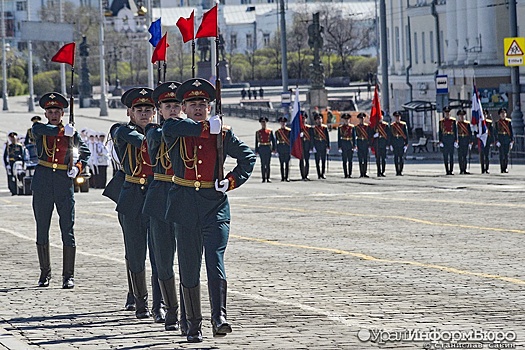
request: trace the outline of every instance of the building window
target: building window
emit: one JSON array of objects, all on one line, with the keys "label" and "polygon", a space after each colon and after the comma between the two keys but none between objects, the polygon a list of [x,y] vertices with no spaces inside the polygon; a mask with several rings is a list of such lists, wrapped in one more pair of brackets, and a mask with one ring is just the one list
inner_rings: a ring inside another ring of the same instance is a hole
[{"label": "building window", "polygon": [[253,49],[253,38],[252,34],[246,34],[246,48],[249,49]]},{"label": "building window", "polygon": [[233,50],[237,49],[237,35],[235,34],[231,34],[230,39],[230,48]]},{"label": "building window", "polygon": [[416,64],[418,64],[418,46],[417,33],[414,33],[414,44],[413,42],[414,50],[414,59]]},{"label": "building window", "polygon": [[440,35],[439,42],[440,40],[439,44],[441,49],[439,53],[438,53],[440,57],[439,58],[441,62],[444,60],[444,53],[445,49],[444,42],[444,36],[443,31],[440,31]]},{"label": "building window", "polygon": [[424,63],[426,63],[426,47],[425,36],[424,32],[421,32],[421,43],[422,61]]},{"label": "building window", "polygon": [[26,11],[27,9],[27,2],[25,1],[17,1],[16,4],[16,10],[19,11]]},{"label": "building window", "polygon": [[409,44],[410,42],[410,37],[409,28],[407,24],[405,27],[405,34],[406,32],[405,39],[406,37],[405,54],[408,59],[409,58],[411,53],[410,52],[411,49]]},{"label": "building window", "polygon": [[400,60],[400,36],[399,27],[395,27],[395,48],[396,46],[395,52],[396,58],[396,62],[399,62]]},{"label": "building window", "polygon": [[434,45],[434,38],[432,30],[431,32],[430,30],[429,37],[430,55],[430,59],[433,64],[435,62]]},{"label": "building window", "polygon": [[263,41],[264,47],[266,47],[270,46],[270,34],[264,33],[263,34]]}]

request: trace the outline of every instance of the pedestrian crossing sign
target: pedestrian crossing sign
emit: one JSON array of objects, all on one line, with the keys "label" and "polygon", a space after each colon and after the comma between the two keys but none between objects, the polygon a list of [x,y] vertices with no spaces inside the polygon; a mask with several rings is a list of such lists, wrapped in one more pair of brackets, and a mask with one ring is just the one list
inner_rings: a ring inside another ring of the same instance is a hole
[{"label": "pedestrian crossing sign", "polygon": [[509,38],[504,38],[505,62],[505,66],[518,66],[525,65],[524,57],[525,55],[525,38],[521,37],[513,37]]}]

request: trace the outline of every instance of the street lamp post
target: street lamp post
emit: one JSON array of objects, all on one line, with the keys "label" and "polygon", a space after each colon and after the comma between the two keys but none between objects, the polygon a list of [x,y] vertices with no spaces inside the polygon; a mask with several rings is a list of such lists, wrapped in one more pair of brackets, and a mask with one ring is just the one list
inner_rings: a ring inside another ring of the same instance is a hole
[{"label": "street lamp post", "polygon": [[2,91],[3,107],[4,112],[9,110],[8,105],[7,78],[7,73],[6,50],[6,43],[5,36],[6,38],[5,23],[5,11],[4,7],[5,3],[5,0],[1,0],[1,21],[2,31],[1,29],[2,37],[2,67],[3,89]]},{"label": "street lamp post", "polygon": [[105,61],[104,54],[105,56],[104,47],[104,29],[105,21],[103,4],[102,0],[100,0],[99,4],[100,8],[100,18],[99,37],[100,57],[99,61],[100,67],[100,87],[101,91],[100,98],[100,111],[99,116],[108,116],[108,107],[106,95],[106,86],[105,65]]}]

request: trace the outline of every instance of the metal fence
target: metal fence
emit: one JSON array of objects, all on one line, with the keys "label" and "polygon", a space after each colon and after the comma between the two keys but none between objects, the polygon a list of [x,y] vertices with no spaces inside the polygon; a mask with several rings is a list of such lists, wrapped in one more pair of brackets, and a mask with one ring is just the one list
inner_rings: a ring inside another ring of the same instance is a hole
[{"label": "metal fence", "polygon": [[225,115],[243,118],[247,118],[257,120],[261,117],[265,116],[271,121],[278,121],[279,116],[282,116],[282,111],[268,108],[260,107],[243,106],[235,105],[222,105],[222,111]]}]

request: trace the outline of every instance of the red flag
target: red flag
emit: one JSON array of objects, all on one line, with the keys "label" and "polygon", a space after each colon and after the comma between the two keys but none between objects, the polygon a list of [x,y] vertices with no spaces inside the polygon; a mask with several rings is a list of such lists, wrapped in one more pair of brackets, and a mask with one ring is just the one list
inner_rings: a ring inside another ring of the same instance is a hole
[{"label": "red flag", "polygon": [[376,83],[375,87],[371,110],[370,115],[370,121],[369,126],[374,130],[377,125],[381,117],[381,109],[379,100],[378,87]]},{"label": "red flag", "polygon": [[153,52],[151,62],[154,63],[160,61],[166,61],[167,46],[168,47],[170,46],[169,45],[167,41],[167,31],[166,33],[157,44]]},{"label": "red flag", "polygon": [[193,10],[189,18],[180,17],[176,23],[176,24],[180,31],[182,35],[183,41],[185,43],[189,41],[194,39],[194,12]]},{"label": "red flag", "polygon": [[66,63],[72,66],[74,66],[75,54],[75,50],[76,44],[77,43],[74,42],[66,44],[51,58],[51,61],[59,63]]},{"label": "red flag", "polygon": [[217,18],[217,11],[218,5],[216,5],[211,9],[203,14],[203,18],[195,36],[195,38],[217,37],[217,29],[218,25]]}]

